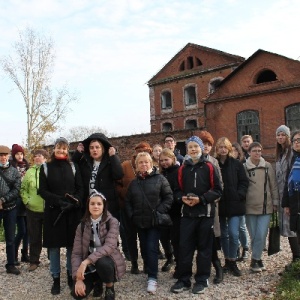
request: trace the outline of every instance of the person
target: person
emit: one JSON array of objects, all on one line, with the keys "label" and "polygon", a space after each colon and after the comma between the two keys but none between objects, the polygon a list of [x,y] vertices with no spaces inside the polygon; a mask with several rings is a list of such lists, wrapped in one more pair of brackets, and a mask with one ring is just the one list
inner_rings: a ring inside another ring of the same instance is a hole
[{"label": "person", "polygon": [[23,202],[26,208],[28,234],[30,242],[29,247],[29,254],[30,265],[28,271],[32,272],[32,271],[36,270],[40,263],[40,256],[42,248],[42,235],[44,220],[44,199],[40,196],[39,191],[39,177],[41,165],[45,163],[48,157],[47,151],[43,149],[36,149],[33,153],[33,157],[34,165],[29,168],[24,177],[21,186],[20,194]]},{"label": "person", "polygon": [[182,215],[180,225],[179,263],[178,268],[179,279],[171,288],[171,292],[178,293],[190,289],[191,285],[192,267],[192,263],[195,250],[197,250],[197,255],[196,260],[197,268],[195,276],[195,283],[192,290],[194,294],[204,293],[205,288],[208,286],[208,279],[210,275],[213,237],[213,230],[215,207],[215,201],[221,197],[222,191],[221,183],[215,167],[202,156],[204,146],[202,141],[198,136],[193,136],[186,140],[187,155],[185,157],[184,163],[178,171],[178,178],[174,192],[174,199],[182,204]]},{"label": "person", "polygon": [[[284,208],[283,210],[282,205],[284,190],[286,184],[286,180],[288,176],[288,172],[291,168],[293,153],[290,137],[290,129],[285,125],[280,125],[276,130],[276,176],[278,187],[280,199],[280,206],[278,210],[279,214],[279,223],[281,235],[288,238],[289,243],[292,254],[292,262],[298,261],[300,258],[300,249],[298,244],[297,233],[290,230],[290,219],[289,215],[284,213]],[[292,265],[290,264],[286,266],[288,268]],[[298,143],[294,143],[295,145]]]},{"label": "person", "polygon": [[60,247],[66,247],[66,258],[67,280],[70,289],[73,285],[71,265],[71,254],[74,240],[75,232],[81,216],[80,206],[82,201],[83,191],[81,176],[78,168],[76,164],[70,161],[69,156],[69,143],[65,138],[61,137],[54,142],[54,149],[49,162],[41,166],[39,181],[39,192],[41,197],[45,200],[44,215],[43,242],[43,247],[48,248],[48,255],[50,262],[50,270],[53,280],[53,284],[51,288],[51,294],[56,295],[60,293],[60,275],[61,271],[60,262]]},{"label": "person", "polygon": [[[241,216],[240,217],[239,238],[239,241],[242,248],[242,253],[240,253],[240,247],[238,248],[237,255],[237,260],[240,261],[244,261],[248,260],[249,254],[249,240],[248,233],[246,225],[246,220],[245,215]],[[245,163],[245,158],[244,153],[239,143],[235,142],[236,143],[232,143],[232,156],[236,159],[238,159],[241,163]]]},{"label": "person", "polygon": [[162,151],[162,146],[159,144],[154,144],[152,148],[152,153],[153,165],[158,168],[159,168],[159,158],[160,154]]},{"label": "person", "polygon": [[[84,192],[84,199],[87,199],[90,193],[94,188],[105,195],[108,203],[108,209],[113,216],[119,219],[119,202],[116,185],[116,181],[122,179],[123,173],[121,163],[116,153],[116,149],[112,146],[105,135],[101,133],[93,133],[81,143],[80,142],[72,158],[74,162],[78,164],[83,182]],[[85,212],[85,203],[83,203],[82,212]]]},{"label": "person", "polygon": [[221,170],[224,187],[222,196],[219,205],[219,216],[221,228],[221,244],[225,259],[225,269],[229,270],[234,276],[241,276],[242,274],[237,265],[236,260],[236,255],[239,245],[239,239],[240,217],[241,216],[245,215],[246,209],[245,203],[247,190],[249,183],[242,163],[238,160],[232,157],[232,145],[226,136],[218,139],[216,146],[216,157],[218,160]]},{"label": "person", "polygon": [[134,149],[135,151],[130,160],[126,160],[121,164],[124,175],[122,179],[119,181],[119,185],[117,187],[120,201],[121,215],[121,225],[123,224],[130,258],[131,262],[131,274],[141,274],[138,266],[138,251],[137,238],[138,234],[136,225],[132,221],[127,215],[125,208],[125,199],[129,184],[136,176],[136,167],[135,162],[137,154],[141,152],[146,152],[152,155],[152,149],[149,143],[142,141],[136,145]]},{"label": "person", "polygon": [[182,165],[184,157],[183,159],[183,157],[178,149],[176,149],[176,141],[175,137],[169,134],[164,137],[164,147],[167,148],[168,148],[173,151],[176,157],[177,163],[180,165]]},{"label": "person", "polygon": [[[92,289],[100,285],[100,290],[97,296],[101,296],[103,292],[103,281],[106,285],[105,296],[105,300],[111,300],[115,299],[114,281],[119,280],[125,274],[126,266],[124,258],[118,248],[119,224],[118,220],[112,216],[108,210],[108,204],[104,195],[96,190],[93,190],[87,201],[86,206],[86,211],[81,223],[77,226],[72,254],[72,274],[74,281],[71,295],[76,299],[82,299],[88,296]],[[94,285],[96,281],[99,285]]]},{"label": "person", "polygon": [[21,180],[19,172],[9,163],[10,149],[4,145],[0,145],[0,224],[3,219],[4,234],[6,245],[6,252],[7,264],[5,265],[7,274],[8,273],[19,275],[20,271],[15,265],[15,232],[16,226],[17,210],[16,206],[21,184]]},{"label": "person", "polygon": [[265,244],[269,226],[271,215],[274,211],[277,211],[277,207],[279,203],[278,189],[274,171],[272,165],[262,157],[262,145],[258,142],[254,142],[248,147],[249,157],[244,165],[249,182],[246,198],[246,224],[250,236],[252,253],[250,269],[253,272],[258,272],[265,271],[266,268],[261,258]]},{"label": "person", "polygon": [[[20,265],[18,258],[18,253],[19,247],[22,241],[23,241],[21,252],[21,262],[29,262],[28,249],[29,242],[28,241],[28,236],[27,223],[26,210],[24,205],[22,201],[21,195],[18,196],[17,203],[17,223],[16,221],[17,228],[17,232],[15,238],[15,264]],[[29,167],[29,163],[24,156],[24,148],[17,144],[13,144],[11,154],[11,165],[17,169],[21,177],[21,183]]]},{"label": "person", "polygon": [[168,213],[173,201],[173,194],[167,179],[162,175],[158,173],[156,167],[154,167],[152,159],[149,153],[145,152],[137,153],[137,156],[135,162],[137,176],[129,185],[125,200],[125,206],[128,216],[137,227],[138,229],[142,255],[144,259],[145,269],[148,275],[147,293],[156,294],[157,286],[158,260],[158,252],[160,232],[158,227],[154,223],[153,210],[157,211],[162,214]]},{"label": "person", "polygon": [[249,147],[252,142],[253,144],[253,139],[251,135],[243,135],[241,138],[240,142],[241,144],[242,150],[244,154],[244,160],[243,162],[245,162],[247,158],[248,159],[250,155],[249,154]]}]

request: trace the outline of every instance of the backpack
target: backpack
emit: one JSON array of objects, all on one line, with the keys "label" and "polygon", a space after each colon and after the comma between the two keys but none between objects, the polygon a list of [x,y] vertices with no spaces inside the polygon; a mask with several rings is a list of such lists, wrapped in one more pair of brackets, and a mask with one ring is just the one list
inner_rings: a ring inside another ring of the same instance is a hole
[{"label": "backpack", "polygon": [[288,190],[289,196],[292,196],[294,193],[299,191],[300,187],[300,158],[298,155],[295,160],[291,170],[288,177]]}]

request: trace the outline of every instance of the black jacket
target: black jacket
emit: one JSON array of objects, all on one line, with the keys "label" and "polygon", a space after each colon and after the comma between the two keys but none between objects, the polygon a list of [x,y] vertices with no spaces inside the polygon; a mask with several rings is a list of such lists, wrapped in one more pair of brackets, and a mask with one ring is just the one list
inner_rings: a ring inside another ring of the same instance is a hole
[{"label": "black jacket", "polygon": [[245,207],[246,200],[246,196],[249,183],[243,164],[238,160],[232,157],[228,157],[223,164],[219,161],[219,165],[221,170],[222,177],[224,185],[223,192],[219,206],[219,216],[229,217],[234,216],[238,216],[245,215],[246,211],[246,205]]},{"label": "black jacket", "polygon": [[[156,208],[158,212],[164,213],[168,212],[172,204],[173,200],[173,194],[167,179],[162,175],[158,173],[154,166],[152,173],[148,176],[143,179],[138,176],[132,180],[129,186],[125,199],[125,206],[126,212],[129,217],[138,228],[151,228],[152,226],[153,217],[152,210]],[[145,197],[149,200],[147,201]]]}]

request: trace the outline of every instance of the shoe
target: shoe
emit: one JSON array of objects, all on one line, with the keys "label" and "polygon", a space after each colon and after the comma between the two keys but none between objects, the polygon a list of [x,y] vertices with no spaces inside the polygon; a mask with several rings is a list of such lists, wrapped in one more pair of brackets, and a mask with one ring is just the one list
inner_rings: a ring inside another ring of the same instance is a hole
[{"label": "shoe", "polygon": [[28,266],[28,271],[31,272],[37,269],[38,267],[38,265],[36,264],[30,264],[29,268]]},{"label": "shoe", "polygon": [[14,265],[16,266],[20,266],[20,262],[17,260],[15,260]]},{"label": "shoe", "polygon": [[95,284],[93,291],[93,297],[101,297],[103,293],[103,282],[101,281],[97,281]]},{"label": "shoe", "polygon": [[189,290],[191,286],[191,284],[187,284],[182,281],[179,280],[172,286],[170,291],[173,293],[180,293],[186,290]]},{"label": "shoe", "polygon": [[244,261],[248,260],[249,256],[249,252],[248,248],[243,248],[241,259],[243,261]]},{"label": "shoe", "polygon": [[206,283],[201,282],[199,283],[196,282],[193,287],[192,292],[194,294],[203,294],[205,289],[208,287],[207,281]]},{"label": "shoe", "polygon": [[250,270],[256,273],[258,273],[262,271],[259,265],[257,260],[252,259],[251,261]]},{"label": "shoe", "polygon": [[227,259],[225,259],[225,265],[221,268],[223,268],[223,273],[228,273],[228,272],[230,269],[230,261]]},{"label": "shoe", "polygon": [[266,271],[267,270],[265,266],[264,265],[262,260],[258,260],[257,262],[259,266],[262,271]]},{"label": "shoe", "polygon": [[56,278],[53,278],[53,284],[51,288],[51,293],[52,295],[56,295],[60,294],[60,277]]},{"label": "shoe", "polygon": [[21,273],[19,269],[14,266],[16,265],[6,265],[6,272],[11,274],[18,275]]},{"label": "shoe", "polygon": [[170,258],[168,258],[164,265],[163,265],[161,270],[163,271],[161,272],[166,272],[170,271],[172,264],[173,266],[174,261],[172,257]]},{"label": "shoe", "polygon": [[212,262],[216,272],[216,276],[214,277],[213,282],[214,284],[218,284],[222,282],[223,280],[223,268],[222,268],[220,260],[219,259],[217,260]]},{"label": "shoe", "polygon": [[21,262],[26,262],[26,263],[30,262],[30,260],[28,254],[28,250],[26,249],[22,249],[21,252],[22,253],[21,258]]},{"label": "shoe", "polygon": [[109,288],[107,287],[106,286],[105,295],[104,299],[107,300],[114,300],[115,298],[115,293],[114,288],[113,286]]},{"label": "shoe", "polygon": [[155,294],[157,289],[157,281],[152,279],[149,279],[148,281],[147,292],[151,294]]},{"label": "shoe", "polygon": [[131,274],[140,274],[140,270],[139,270],[137,261],[133,261],[132,263],[131,270]]},{"label": "shoe", "polygon": [[241,276],[242,275],[241,271],[238,268],[236,261],[230,261],[230,270],[231,274],[237,277]]}]

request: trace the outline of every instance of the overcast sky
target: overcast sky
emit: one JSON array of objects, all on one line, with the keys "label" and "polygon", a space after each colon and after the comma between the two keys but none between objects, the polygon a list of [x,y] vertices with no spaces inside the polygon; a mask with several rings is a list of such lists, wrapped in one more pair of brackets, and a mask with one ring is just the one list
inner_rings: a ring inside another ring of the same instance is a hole
[{"label": "overcast sky", "polygon": [[[300,0],[225,0],[221,1],[209,0],[96,0],[7,0],[0,3],[0,56],[9,54],[12,49],[12,43],[18,39],[18,32],[29,26],[53,38],[55,43],[56,57],[52,87],[56,88],[67,82],[70,90],[77,93],[80,101],[72,106],[73,111],[67,117],[64,127],[97,125],[106,130],[119,136],[150,132],[150,113],[147,81],[155,74],[178,52],[189,42],[249,58],[256,50],[261,49],[296,59],[300,58],[299,20]],[[0,143],[10,146],[14,143],[25,145],[26,135],[26,116],[24,103],[20,94],[1,71],[0,81],[1,99],[0,122],[2,129]]]}]

